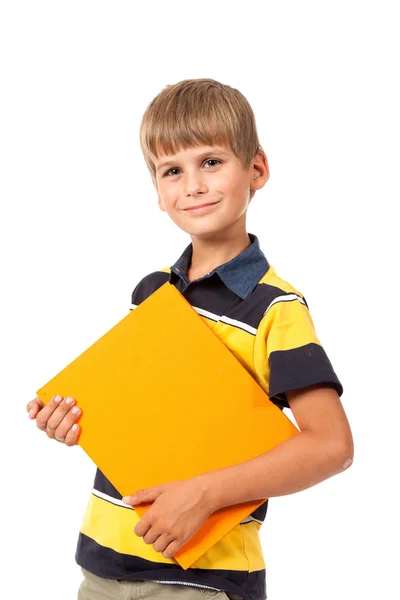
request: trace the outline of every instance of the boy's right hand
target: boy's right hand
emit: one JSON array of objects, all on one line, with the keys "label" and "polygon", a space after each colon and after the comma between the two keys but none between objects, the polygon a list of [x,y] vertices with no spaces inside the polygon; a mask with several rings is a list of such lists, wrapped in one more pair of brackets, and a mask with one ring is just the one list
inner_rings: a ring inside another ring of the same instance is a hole
[{"label": "boy's right hand", "polygon": [[37,397],[28,403],[26,408],[30,419],[36,419],[36,424],[39,429],[46,432],[48,437],[66,445],[71,446],[77,444],[79,433],[79,426],[75,423],[81,415],[81,410],[75,405],[75,400],[70,397],[64,399],[58,395],[50,400],[46,405]]}]

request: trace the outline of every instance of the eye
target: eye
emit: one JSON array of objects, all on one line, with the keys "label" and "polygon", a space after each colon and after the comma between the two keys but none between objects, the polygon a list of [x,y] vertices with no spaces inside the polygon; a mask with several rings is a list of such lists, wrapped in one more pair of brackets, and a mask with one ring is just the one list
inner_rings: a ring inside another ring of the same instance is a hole
[{"label": "eye", "polygon": [[[209,159],[205,161],[205,163],[209,163],[212,162],[217,163],[221,163],[221,161],[217,159]],[[211,167],[212,167],[217,165],[211,165]]]},{"label": "eye", "polygon": [[[165,177],[170,175],[167,175],[172,171],[176,171],[180,169],[177,168],[172,168],[170,169],[166,172],[165,172],[163,176]],[[173,175],[176,175],[176,173],[173,173]]]},{"label": "eye", "polygon": [[[180,171],[181,170],[177,167],[175,167],[170,169],[163,174],[163,177],[167,177],[177,175],[176,171]],[[216,159],[207,159],[204,163],[204,164],[211,163],[220,163],[223,161]],[[212,164],[209,168],[216,166],[216,164]]]}]

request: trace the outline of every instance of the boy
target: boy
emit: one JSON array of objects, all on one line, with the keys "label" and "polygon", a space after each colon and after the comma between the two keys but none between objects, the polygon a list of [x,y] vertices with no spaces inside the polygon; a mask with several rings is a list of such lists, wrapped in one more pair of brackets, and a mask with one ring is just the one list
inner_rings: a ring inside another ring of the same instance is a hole
[{"label": "boy", "polygon": [[[246,212],[255,192],[263,187],[269,178],[267,157],[259,144],[253,111],[244,96],[237,90],[211,79],[192,79],[168,86],[151,102],[143,116],[140,133],[141,147],[157,193],[159,206],[179,227],[190,235],[192,241],[174,265],[149,274],[138,283],[132,294],[132,310],[168,280],[176,287],[258,382],[277,406],[291,408],[301,432],[263,455],[228,468],[200,474],[193,479],[171,482],[138,492],[124,499],[97,468],[93,489],[79,535],[76,557],[84,576],[78,595],[79,600],[87,600],[158,595],[166,599],[171,590],[186,600],[193,600],[218,595],[232,599],[262,600],[266,598],[265,565],[259,538],[259,530],[266,516],[267,500],[185,571],[174,561],[173,556],[199,529],[210,514],[224,506],[293,493],[309,487],[348,468],[353,456],[352,434],[339,397],[344,391],[316,335],[304,296],[278,276],[260,249],[257,237],[246,232]],[[27,405],[30,416],[47,435],[69,445],[77,444],[79,411],[73,399],[57,397],[44,407],[37,398]],[[131,507],[142,502],[152,502],[151,507],[141,520]]]}]

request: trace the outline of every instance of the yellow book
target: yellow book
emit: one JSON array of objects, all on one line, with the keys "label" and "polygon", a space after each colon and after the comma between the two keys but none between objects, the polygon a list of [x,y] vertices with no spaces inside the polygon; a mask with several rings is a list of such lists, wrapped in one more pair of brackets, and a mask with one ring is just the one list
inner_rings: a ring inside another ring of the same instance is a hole
[{"label": "yellow book", "polygon": [[[282,411],[273,404],[260,386],[172,284],[167,282],[68,365],[36,393],[45,404],[56,394],[74,397],[82,412],[79,423],[81,428],[79,444],[120,493],[125,497],[140,489],[179,479],[188,479],[205,472],[234,465],[262,454],[299,431]],[[226,507],[213,513],[191,539],[173,556],[184,569],[189,568],[197,559],[267,499],[263,499]],[[133,507],[141,517],[149,509],[150,503]]]}]

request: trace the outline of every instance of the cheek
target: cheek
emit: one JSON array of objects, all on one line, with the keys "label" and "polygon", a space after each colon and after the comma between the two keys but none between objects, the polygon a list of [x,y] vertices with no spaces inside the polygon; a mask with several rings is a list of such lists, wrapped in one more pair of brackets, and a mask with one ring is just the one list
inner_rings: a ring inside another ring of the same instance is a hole
[{"label": "cheek", "polygon": [[219,178],[216,173],[212,180],[212,188],[218,191],[219,190],[225,194],[234,197],[238,197],[238,199],[245,193],[248,187],[246,178],[242,176],[238,176],[238,171],[233,169],[232,171],[225,172],[221,172],[221,176]]},{"label": "cheek", "polygon": [[174,203],[174,198],[172,194],[170,188],[169,190],[163,189],[163,185],[159,185],[158,188],[158,193],[165,208],[168,212],[170,206]]},{"label": "cheek", "polygon": [[232,204],[236,205],[241,205],[247,195],[248,191],[248,187],[245,181],[232,178],[230,181],[226,182],[224,186],[221,190],[225,195],[231,199]]}]

